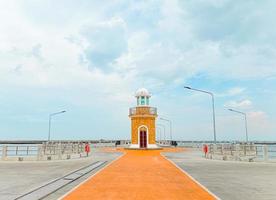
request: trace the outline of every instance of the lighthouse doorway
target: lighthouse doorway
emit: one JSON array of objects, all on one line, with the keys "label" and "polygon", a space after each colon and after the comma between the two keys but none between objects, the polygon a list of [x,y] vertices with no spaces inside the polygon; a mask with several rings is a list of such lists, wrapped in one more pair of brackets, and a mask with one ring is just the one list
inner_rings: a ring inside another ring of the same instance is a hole
[{"label": "lighthouse doorway", "polygon": [[141,129],[140,132],[140,148],[147,148],[147,131],[145,129]]}]

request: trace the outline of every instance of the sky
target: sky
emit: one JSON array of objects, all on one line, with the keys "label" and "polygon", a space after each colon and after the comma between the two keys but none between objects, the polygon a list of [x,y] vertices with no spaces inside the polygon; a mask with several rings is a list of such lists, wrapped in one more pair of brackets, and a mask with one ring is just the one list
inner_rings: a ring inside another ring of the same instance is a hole
[{"label": "sky", "polygon": [[[157,107],[159,116],[173,120],[173,139],[184,140],[213,140],[211,97],[208,95],[184,89],[184,85],[213,92],[215,96],[217,140],[245,140],[244,116],[226,110],[230,108],[247,113],[249,140],[276,141],[276,28],[275,24],[276,14],[276,0],[250,0],[246,1],[224,0],[150,0],[146,1],[124,0],[105,1],[41,0],[0,1],[0,140],[15,139],[47,139],[49,114],[63,110],[68,112],[53,117],[51,135],[53,139],[130,139],[130,121],[128,117],[128,109],[136,105],[134,94],[137,88],[146,87],[152,95],[150,106]],[[165,124],[168,136],[168,123],[158,120],[157,124]]]}]

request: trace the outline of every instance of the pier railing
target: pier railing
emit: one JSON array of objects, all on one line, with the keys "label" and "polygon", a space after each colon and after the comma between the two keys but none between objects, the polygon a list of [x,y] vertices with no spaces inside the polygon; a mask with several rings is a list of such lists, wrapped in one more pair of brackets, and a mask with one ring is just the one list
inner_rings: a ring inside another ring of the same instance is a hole
[{"label": "pier railing", "polygon": [[44,144],[40,147],[43,155],[49,155],[66,154],[75,154],[84,153],[85,143],[62,143],[58,144],[52,143],[54,144]]},{"label": "pier railing", "polygon": [[238,160],[259,161],[276,161],[276,145],[265,145],[245,144],[209,144],[208,147],[209,147],[208,156],[210,158],[220,157],[224,160]]},{"label": "pier railing", "polygon": [[9,146],[3,146],[5,147],[1,149],[5,151],[6,151],[6,155],[9,156],[30,156],[37,155],[38,150],[38,146],[32,145],[23,146],[15,145],[17,146],[11,145],[7,145]]},{"label": "pier railing", "polygon": [[[75,158],[86,156],[85,148],[86,142],[58,142],[52,141],[54,142],[45,142],[42,144],[0,144],[0,160],[5,161],[5,160],[12,161],[35,160],[59,160]],[[100,141],[89,143],[91,148],[92,153],[99,148],[110,147],[126,146],[130,144],[130,140],[121,140],[118,144],[118,140],[110,141]]]},{"label": "pier railing", "polygon": [[25,160],[54,160],[69,159],[72,157],[80,157],[84,155],[85,155],[84,146],[85,148],[85,143],[46,143],[42,144],[33,145],[23,144],[0,145],[0,156],[1,160],[5,161],[6,160],[16,160],[20,161]]}]

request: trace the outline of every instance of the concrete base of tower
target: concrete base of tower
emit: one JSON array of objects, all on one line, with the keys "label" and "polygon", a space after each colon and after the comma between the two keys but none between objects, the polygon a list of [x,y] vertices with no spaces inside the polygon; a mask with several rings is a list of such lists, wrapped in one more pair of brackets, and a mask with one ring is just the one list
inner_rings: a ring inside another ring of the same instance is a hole
[{"label": "concrete base of tower", "polygon": [[161,147],[155,144],[149,144],[148,143],[147,148],[140,148],[139,144],[132,144],[128,147],[124,149],[141,149],[154,150],[158,150],[163,149]]}]

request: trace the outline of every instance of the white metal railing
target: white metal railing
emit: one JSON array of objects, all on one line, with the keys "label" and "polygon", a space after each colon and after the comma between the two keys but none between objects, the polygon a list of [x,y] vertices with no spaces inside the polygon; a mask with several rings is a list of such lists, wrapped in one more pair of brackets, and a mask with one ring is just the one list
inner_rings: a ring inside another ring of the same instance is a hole
[{"label": "white metal railing", "polygon": [[157,115],[157,108],[153,107],[145,106],[141,107],[133,107],[129,109],[129,113],[130,117],[132,115],[144,115],[148,114],[153,115]]},{"label": "white metal railing", "polygon": [[30,145],[31,146],[27,145],[27,146],[22,145],[24,146],[15,145],[17,146],[13,145],[7,145],[9,146],[5,146],[6,154],[8,156],[32,156],[37,155],[38,150],[38,146]]},{"label": "white metal railing", "polygon": [[82,153],[84,152],[85,144],[85,143],[51,143],[53,144],[49,143],[51,144],[44,144],[41,146],[41,150],[43,155],[49,155],[66,154],[77,154]]},{"label": "white metal railing", "polygon": [[[84,142],[76,142],[78,143],[70,142],[57,143],[55,142],[52,142],[48,143],[34,145],[26,144],[4,145],[0,145],[0,160],[9,160],[10,158],[14,158],[13,160],[17,158],[32,157],[37,158],[37,160],[50,159],[62,159],[62,157],[71,157],[71,155],[80,155],[85,153],[85,147],[86,143]],[[90,144],[91,149],[92,148],[115,147],[116,145],[115,146],[116,141],[111,141],[113,142],[101,142]],[[127,145],[131,142],[127,140],[122,140],[121,142],[120,140],[120,145]]]},{"label": "white metal railing", "polygon": [[169,140],[158,140],[155,142],[161,146],[170,146],[171,145],[171,141]]},{"label": "white metal railing", "polygon": [[115,143],[96,143],[91,145],[93,146],[91,147],[97,148],[110,147],[115,147]]},{"label": "white metal railing", "polygon": [[210,144],[208,145],[209,149],[209,155],[214,156],[218,155],[223,156],[235,157],[242,158],[247,157],[252,159],[261,160],[267,161],[276,159],[276,145],[265,145],[245,144]]},{"label": "white metal railing", "polygon": [[203,143],[188,142],[177,141],[177,145],[178,147],[193,148],[198,149],[202,149]]},{"label": "white metal railing", "polygon": [[29,145],[25,144],[11,145],[1,145],[0,148],[0,156],[1,160],[6,160],[10,158],[18,157],[37,157],[37,160],[38,159],[49,156],[59,156],[57,157],[61,159],[62,155],[69,155],[85,153],[84,152],[85,143],[44,143],[46,144]]}]

